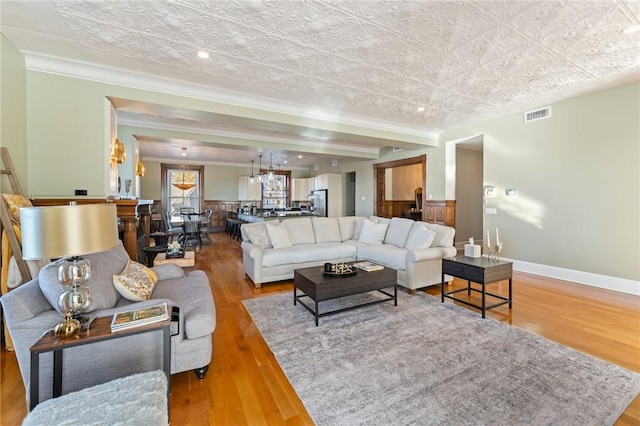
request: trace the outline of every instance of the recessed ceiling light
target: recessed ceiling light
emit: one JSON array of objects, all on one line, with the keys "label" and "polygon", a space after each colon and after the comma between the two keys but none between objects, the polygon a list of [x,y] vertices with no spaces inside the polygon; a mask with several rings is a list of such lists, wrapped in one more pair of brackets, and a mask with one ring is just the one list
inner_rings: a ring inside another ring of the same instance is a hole
[{"label": "recessed ceiling light", "polygon": [[210,58],[210,54],[207,52],[203,50],[199,50],[201,51],[198,51],[197,56],[202,59],[208,59]]},{"label": "recessed ceiling light", "polygon": [[425,111],[425,107],[421,106],[419,107],[418,107],[416,111],[419,112],[423,112]]},{"label": "recessed ceiling light", "polygon": [[298,158],[301,159],[304,157],[302,155],[298,155]]}]

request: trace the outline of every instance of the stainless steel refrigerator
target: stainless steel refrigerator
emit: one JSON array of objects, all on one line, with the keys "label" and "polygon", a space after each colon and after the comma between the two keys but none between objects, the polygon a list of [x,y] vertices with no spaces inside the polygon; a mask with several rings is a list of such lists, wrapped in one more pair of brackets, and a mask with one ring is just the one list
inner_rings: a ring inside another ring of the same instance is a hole
[{"label": "stainless steel refrigerator", "polygon": [[328,211],[327,204],[328,200],[327,193],[327,189],[321,190],[313,190],[314,214],[317,216],[321,216],[325,217],[328,216]]}]

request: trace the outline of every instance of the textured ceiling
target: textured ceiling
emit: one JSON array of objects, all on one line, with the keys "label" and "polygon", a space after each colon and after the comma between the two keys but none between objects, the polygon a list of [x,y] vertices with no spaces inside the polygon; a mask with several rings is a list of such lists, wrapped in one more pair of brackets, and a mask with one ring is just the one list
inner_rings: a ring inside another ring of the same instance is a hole
[{"label": "textured ceiling", "polygon": [[[298,106],[326,111],[336,117],[358,117],[359,122],[408,128],[408,133],[437,132],[450,127],[542,106],[546,103],[638,78],[640,70],[640,33],[620,34],[623,29],[639,22],[640,2],[636,1],[287,1],[83,1],[1,1],[2,33],[26,54],[43,54],[176,79]],[[300,148],[288,151],[292,157],[314,141],[304,135],[314,128],[253,123],[239,119],[222,127],[201,116],[188,123],[196,128],[230,132],[247,125],[248,131],[301,140]],[[123,112],[123,121],[159,123],[163,117],[152,114],[137,115],[144,109],[130,109]],[[330,142],[346,144],[353,148],[364,141],[347,132],[325,133]],[[400,145],[397,141],[380,138],[368,144],[377,147]],[[202,48],[212,56],[204,61],[195,55]],[[270,143],[266,141],[253,152],[266,150]],[[319,158],[336,154],[316,152]]]}]

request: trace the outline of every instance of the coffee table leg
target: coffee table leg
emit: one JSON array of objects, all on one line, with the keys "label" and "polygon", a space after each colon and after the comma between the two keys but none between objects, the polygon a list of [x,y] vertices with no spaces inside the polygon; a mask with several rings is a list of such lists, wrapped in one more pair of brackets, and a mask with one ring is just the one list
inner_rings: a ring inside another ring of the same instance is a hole
[{"label": "coffee table leg", "polygon": [[39,352],[31,352],[30,367],[30,410],[35,408],[39,401]]},{"label": "coffee table leg", "polygon": [[294,306],[297,305],[297,299],[296,297],[297,289],[294,283],[293,290],[293,302]]},{"label": "coffee table leg", "polygon": [[445,282],[444,273],[441,273],[441,303],[444,303],[445,287]]},{"label": "coffee table leg", "polygon": [[315,302],[315,325],[318,326],[319,324],[319,305],[317,300],[313,302]]},{"label": "coffee table leg", "polygon": [[396,285],[398,284],[394,285],[394,306],[397,306],[397,292],[398,286]]}]

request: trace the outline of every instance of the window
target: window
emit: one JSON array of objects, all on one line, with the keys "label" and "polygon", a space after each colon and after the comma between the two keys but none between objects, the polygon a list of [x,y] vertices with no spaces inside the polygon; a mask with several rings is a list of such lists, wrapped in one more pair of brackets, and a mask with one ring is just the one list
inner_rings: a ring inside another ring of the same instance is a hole
[{"label": "window", "polygon": [[171,217],[182,221],[180,213],[181,209],[191,209],[191,211],[202,212],[203,198],[204,166],[189,166],[188,170],[183,166],[175,164],[162,164],[162,201],[163,209],[169,212]]}]

